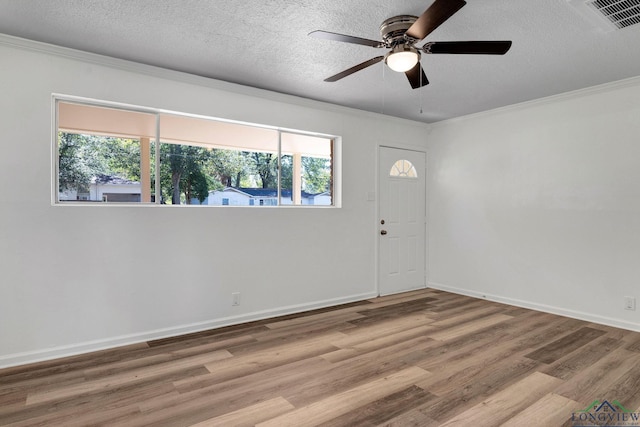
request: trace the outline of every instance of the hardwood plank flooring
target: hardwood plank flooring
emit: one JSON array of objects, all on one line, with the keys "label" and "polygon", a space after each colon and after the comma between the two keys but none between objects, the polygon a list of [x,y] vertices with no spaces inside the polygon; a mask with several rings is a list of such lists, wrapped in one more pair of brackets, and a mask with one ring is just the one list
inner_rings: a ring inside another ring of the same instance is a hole
[{"label": "hardwood plank flooring", "polygon": [[571,426],[574,413],[587,408],[595,401],[617,401],[628,409],[640,411],[640,333],[610,327],[435,290],[427,289],[160,340],[68,358],[0,370],[0,426],[279,426],[515,426],[536,427]]},{"label": "hardwood plank flooring", "polygon": [[516,383],[492,395],[480,403],[442,424],[443,427],[448,427],[461,425],[484,426],[494,426],[502,423],[533,404],[554,388],[561,380],[545,374],[534,372]]}]

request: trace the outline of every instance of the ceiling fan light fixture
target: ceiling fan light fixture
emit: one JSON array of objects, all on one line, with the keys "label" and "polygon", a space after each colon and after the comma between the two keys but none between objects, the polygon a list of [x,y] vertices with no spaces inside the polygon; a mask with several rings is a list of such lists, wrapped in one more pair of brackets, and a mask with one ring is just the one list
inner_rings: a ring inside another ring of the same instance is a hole
[{"label": "ceiling fan light fixture", "polygon": [[400,72],[406,72],[412,69],[418,62],[420,58],[418,50],[412,46],[405,44],[394,46],[392,49],[385,57],[385,62],[393,71]]}]

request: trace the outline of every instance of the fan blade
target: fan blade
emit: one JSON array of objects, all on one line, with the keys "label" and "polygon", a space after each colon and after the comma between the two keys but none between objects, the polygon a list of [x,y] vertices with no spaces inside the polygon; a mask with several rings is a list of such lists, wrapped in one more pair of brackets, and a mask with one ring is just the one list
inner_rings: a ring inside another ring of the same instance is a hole
[{"label": "fan blade", "polygon": [[423,39],[453,15],[467,3],[463,0],[436,0],[405,33],[409,37],[419,40]]},{"label": "fan blade", "polygon": [[368,46],[380,48],[385,46],[383,42],[351,36],[335,33],[325,31],[318,30],[307,34],[312,37],[320,39],[337,41]]},{"label": "fan blade", "polygon": [[423,69],[419,61],[413,68],[405,73],[413,89],[416,89],[429,84],[429,82]]},{"label": "fan blade", "polygon": [[427,42],[422,48],[423,52],[427,54],[476,54],[499,55],[504,55],[510,48],[513,42],[509,41],[454,41],[452,42]]},{"label": "fan blade", "polygon": [[354,73],[377,63],[383,60],[385,56],[379,56],[369,60],[352,67],[328,78],[323,81],[328,82],[333,82],[337,81]]}]

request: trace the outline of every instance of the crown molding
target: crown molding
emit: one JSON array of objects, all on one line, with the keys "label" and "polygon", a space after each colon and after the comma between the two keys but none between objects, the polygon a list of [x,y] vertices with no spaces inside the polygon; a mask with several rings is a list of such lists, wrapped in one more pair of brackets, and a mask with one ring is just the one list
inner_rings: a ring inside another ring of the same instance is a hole
[{"label": "crown molding", "polygon": [[406,119],[352,108],[317,100],[267,90],[238,84],[189,73],[113,57],[88,52],[41,42],[8,35],[0,33],[0,46],[4,46],[78,61],[163,79],[200,86],[222,91],[271,100],[336,113],[347,114],[377,119],[383,118],[394,123],[423,127],[428,133],[431,125],[424,122]]},{"label": "crown molding", "polygon": [[536,107],[553,104],[564,101],[577,99],[589,96],[606,93],[611,91],[633,87],[640,87],[640,76],[615,81],[567,92],[511,105],[484,111],[437,122],[431,124],[433,129],[450,124],[480,119],[486,117],[494,116],[502,114],[530,109]]}]

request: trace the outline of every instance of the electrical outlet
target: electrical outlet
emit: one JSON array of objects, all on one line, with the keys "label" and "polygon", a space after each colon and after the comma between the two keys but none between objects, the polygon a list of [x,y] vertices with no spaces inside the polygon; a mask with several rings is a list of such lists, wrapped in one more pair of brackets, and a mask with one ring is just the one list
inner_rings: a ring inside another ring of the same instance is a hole
[{"label": "electrical outlet", "polygon": [[232,306],[239,306],[240,304],[240,292],[236,292],[232,293]]},{"label": "electrical outlet", "polygon": [[624,298],[625,308],[626,310],[630,310],[634,311],[636,308],[636,301],[635,297],[625,296]]}]

